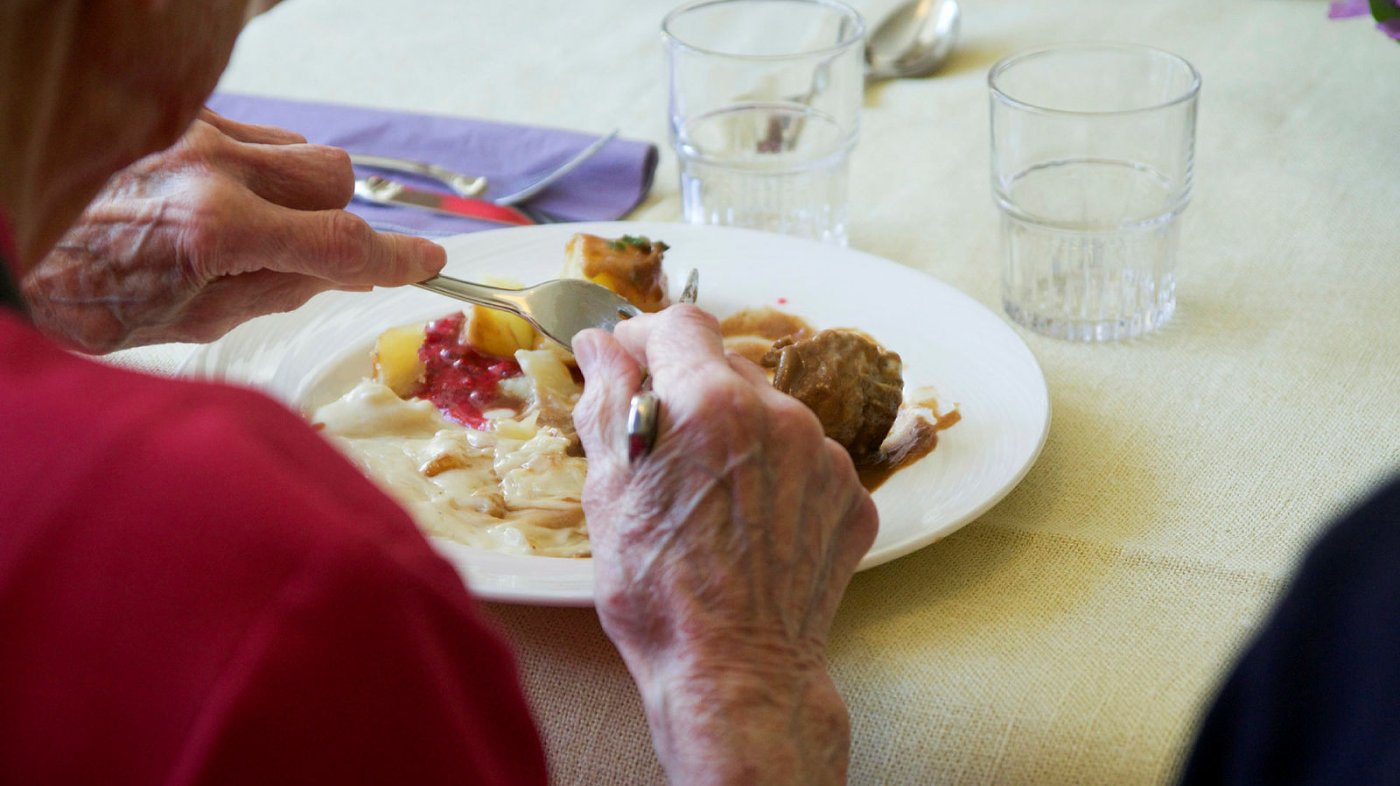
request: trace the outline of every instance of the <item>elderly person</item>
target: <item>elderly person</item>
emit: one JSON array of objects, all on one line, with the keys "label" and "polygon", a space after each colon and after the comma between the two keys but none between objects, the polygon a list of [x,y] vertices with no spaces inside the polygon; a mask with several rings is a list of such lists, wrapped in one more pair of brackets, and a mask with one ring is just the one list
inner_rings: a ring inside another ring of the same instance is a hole
[{"label": "elderly person", "polygon": [[[546,784],[543,755],[506,648],[481,619],[455,573],[433,553],[406,515],[289,411],[249,390],[130,374],[67,352],[59,342],[94,352],[158,340],[213,338],[248,316],[294,307],[319,290],[409,284],[442,268],[442,250],[423,240],[375,232],[342,210],[353,182],[346,156],[278,130],[236,123],[201,110],[250,6],[239,0],[4,0],[0,8],[0,385],[0,782],[45,784],[386,783]],[[724,354],[713,319],[687,306],[577,337],[577,358],[589,384],[574,416],[591,462],[584,500],[594,544],[598,615],[638,683],[660,759],[674,784],[830,784],[844,781],[850,740],[846,712],[825,667],[823,649],[838,599],[875,532],[875,512],[846,455],[801,405],[771,388],[756,367]],[[1397,781],[1400,585],[1390,557],[1400,549],[1400,485],[1393,485],[1325,538],[1271,624],[1226,685],[1185,772],[1187,783],[1373,783]],[[667,408],[656,450],[634,465],[627,460],[621,424],[645,366]]]},{"label": "elderly person", "polygon": [[[0,418],[0,780],[9,783],[546,783],[542,752],[505,646],[483,622],[454,571],[434,554],[407,516],[293,414],[252,391],[120,371],[66,351],[62,344],[97,351],[155,341],[210,339],[251,315],[294,307],[321,289],[401,285],[433,275],[444,263],[441,249],[421,239],[378,233],[343,211],[353,180],[346,156],[275,129],[238,124],[201,110],[250,8],[244,0],[5,0],[0,10]],[[584,501],[595,543],[598,615],[638,682],[661,760],[674,784],[822,784],[844,780],[849,736],[846,710],[825,668],[823,647],[837,603],[876,526],[874,509],[843,450],[825,438],[814,416],[767,385],[757,368],[724,354],[713,319],[680,306],[609,334],[583,333],[575,345],[588,386],[576,420],[591,463]],[[634,467],[626,459],[620,421],[645,365],[666,408],[657,448]]]}]

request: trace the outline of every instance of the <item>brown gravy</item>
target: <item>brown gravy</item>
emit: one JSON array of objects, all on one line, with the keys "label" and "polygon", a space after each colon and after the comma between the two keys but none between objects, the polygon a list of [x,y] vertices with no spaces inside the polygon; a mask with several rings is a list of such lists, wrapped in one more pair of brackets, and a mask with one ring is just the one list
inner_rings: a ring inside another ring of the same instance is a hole
[{"label": "brown gravy", "polygon": [[722,320],[720,326],[725,348],[757,364],[770,349],[775,341],[790,335],[809,336],[816,331],[801,318],[766,306],[744,309]]},{"label": "brown gravy", "polygon": [[[961,418],[960,412],[956,407],[941,415],[937,415],[933,423],[923,417],[916,418],[911,426],[899,440],[885,446],[874,460],[856,465],[857,472],[862,484],[868,491],[873,492],[897,471],[928,455],[937,447],[938,433],[958,423]],[[932,412],[937,413],[937,402],[923,402],[919,406],[926,407]]]},{"label": "brown gravy", "polygon": [[801,318],[766,306],[741,310],[723,320],[720,326],[722,335],[726,337],[748,336],[766,339],[771,343],[787,336],[798,334],[805,335],[813,333],[813,328]]}]

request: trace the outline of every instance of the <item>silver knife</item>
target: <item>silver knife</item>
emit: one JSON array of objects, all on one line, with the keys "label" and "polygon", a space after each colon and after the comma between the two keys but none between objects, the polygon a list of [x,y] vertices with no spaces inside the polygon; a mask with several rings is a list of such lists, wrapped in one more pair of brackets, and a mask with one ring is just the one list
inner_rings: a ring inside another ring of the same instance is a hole
[{"label": "silver knife", "polygon": [[538,223],[524,212],[514,207],[496,204],[485,200],[440,193],[418,188],[377,176],[356,179],[354,193],[356,198],[378,204],[407,206],[455,216],[511,225],[532,225]]}]

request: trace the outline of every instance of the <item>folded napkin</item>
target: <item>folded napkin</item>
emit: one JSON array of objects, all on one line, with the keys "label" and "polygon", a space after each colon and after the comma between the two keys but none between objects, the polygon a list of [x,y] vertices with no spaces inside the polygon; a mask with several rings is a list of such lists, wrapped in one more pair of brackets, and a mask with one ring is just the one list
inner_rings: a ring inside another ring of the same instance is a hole
[{"label": "folded napkin", "polygon": [[[530,184],[531,175],[558,166],[602,135],[469,119],[223,93],[216,93],[208,102],[209,108],[229,118],[245,122],[277,126],[300,133],[311,142],[341,147],[351,151],[434,163],[466,174],[487,176],[490,186],[482,198],[508,193]],[[647,195],[657,163],[657,148],[648,142],[614,139],[589,160],[530,201],[530,207],[565,222],[622,219]],[[355,200],[347,208],[377,228],[433,236],[439,236],[501,227],[497,224],[405,207],[378,205]],[[442,184],[430,179],[395,173],[387,176],[423,188],[450,193]]]}]

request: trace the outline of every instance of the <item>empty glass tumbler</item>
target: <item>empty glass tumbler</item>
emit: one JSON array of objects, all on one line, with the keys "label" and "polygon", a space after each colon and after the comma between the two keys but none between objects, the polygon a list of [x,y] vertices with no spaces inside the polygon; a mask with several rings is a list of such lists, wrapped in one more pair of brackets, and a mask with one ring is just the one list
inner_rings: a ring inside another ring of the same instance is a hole
[{"label": "empty glass tumbler", "polygon": [[863,47],[865,28],[859,13],[835,0],[702,0],[679,7],[666,17],[662,28],[670,66],[670,138],[679,159],[683,212],[689,222],[757,228],[845,244],[847,240],[847,171],[849,155],[856,142],[864,76]]},{"label": "empty glass tumbler", "polygon": [[1013,320],[1037,332],[1068,340],[1103,341],[1133,337],[1158,328],[1170,319],[1176,307],[1177,249],[1181,216],[1191,196],[1199,73],[1185,60],[1168,52],[1136,45],[1070,45],[1023,53],[1002,60],[990,71],[992,184],[1001,215],[1004,309]]}]

